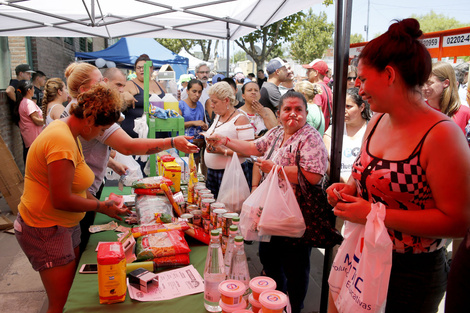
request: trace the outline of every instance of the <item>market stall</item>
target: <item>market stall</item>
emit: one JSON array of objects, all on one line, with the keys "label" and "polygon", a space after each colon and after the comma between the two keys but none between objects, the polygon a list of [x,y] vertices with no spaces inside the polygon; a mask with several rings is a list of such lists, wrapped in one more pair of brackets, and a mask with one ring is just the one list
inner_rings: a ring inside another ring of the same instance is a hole
[{"label": "market stall", "polygon": [[[97,256],[96,247],[100,241],[104,242],[117,241],[117,232],[110,230],[92,234],[89,241],[86,249],[81,258],[73,284],[71,288],[64,312],[133,312],[138,308],[139,312],[155,310],[156,306],[160,312],[186,312],[188,308],[191,308],[191,312],[206,312],[203,303],[203,293],[193,294],[175,298],[170,300],[143,302],[132,300],[127,292],[125,302],[108,305],[101,304],[99,299],[98,274],[80,274],[79,270],[83,264],[93,263],[97,264]],[[207,251],[207,245],[187,237],[191,250],[190,254],[190,262],[197,270],[202,277],[204,268]],[[102,200],[109,196],[111,192],[122,195],[131,194],[131,187],[124,187],[122,192],[116,187],[105,187],[102,194]],[[97,214],[95,221],[96,225],[106,224],[114,219],[102,214]],[[123,221],[118,224],[129,226]]]}]

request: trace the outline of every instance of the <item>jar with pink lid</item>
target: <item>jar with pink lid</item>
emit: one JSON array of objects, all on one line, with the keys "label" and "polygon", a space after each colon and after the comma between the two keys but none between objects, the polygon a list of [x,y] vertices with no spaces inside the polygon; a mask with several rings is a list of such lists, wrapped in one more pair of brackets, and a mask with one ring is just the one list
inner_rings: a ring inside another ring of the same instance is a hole
[{"label": "jar with pink lid", "polygon": [[277,290],[267,290],[269,291],[264,291],[260,294],[259,298],[259,302],[261,303],[263,313],[282,313],[284,308],[288,303],[288,299],[286,295],[282,292]]},{"label": "jar with pink lid", "polygon": [[245,309],[247,305],[246,302],[247,301],[242,301],[242,302],[236,305],[229,305],[224,303],[221,298],[221,300],[219,302],[219,306],[221,307],[222,311],[222,313],[232,313],[239,310]]},{"label": "jar with pink lid", "polygon": [[224,304],[231,305],[237,305],[242,302],[246,305],[246,301],[244,301],[242,297],[246,289],[246,287],[244,283],[240,281],[236,280],[223,280],[219,285],[218,289],[221,295],[221,299]]},{"label": "jar with pink lid", "polygon": [[254,299],[253,294],[250,294],[248,300],[252,307],[252,311],[255,313],[259,313],[259,312],[261,308],[262,307],[260,302],[259,301]]},{"label": "jar with pink lid", "polygon": [[275,290],[277,285],[275,281],[271,278],[266,276],[259,276],[254,278],[250,280],[249,287],[251,288],[254,300],[259,301],[259,296],[263,291],[270,290]]}]

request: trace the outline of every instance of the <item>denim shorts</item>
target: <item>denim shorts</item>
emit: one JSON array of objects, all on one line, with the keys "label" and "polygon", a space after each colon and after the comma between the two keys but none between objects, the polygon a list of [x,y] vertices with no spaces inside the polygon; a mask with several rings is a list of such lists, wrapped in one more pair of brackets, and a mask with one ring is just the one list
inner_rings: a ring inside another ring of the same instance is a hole
[{"label": "denim shorts", "polygon": [[68,227],[56,226],[41,228],[29,226],[24,222],[19,213],[14,224],[15,235],[22,249],[32,265],[33,269],[37,271],[41,271],[50,268],[65,265],[69,263],[75,259],[75,254],[74,250],[80,243],[80,229],[79,225],[72,227]]}]

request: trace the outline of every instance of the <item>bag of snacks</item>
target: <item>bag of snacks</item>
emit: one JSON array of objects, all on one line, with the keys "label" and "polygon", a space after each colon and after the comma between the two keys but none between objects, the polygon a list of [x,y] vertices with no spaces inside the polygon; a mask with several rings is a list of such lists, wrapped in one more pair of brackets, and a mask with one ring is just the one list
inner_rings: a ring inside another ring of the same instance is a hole
[{"label": "bag of snacks", "polygon": [[156,188],[160,188],[160,183],[166,183],[168,187],[169,186],[173,184],[171,180],[168,178],[161,176],[155,176],[151,177],[148,177],[137,180],[133,182],[132,187],[132,188],[151,189]]},{"label": "bag of snacks", "polygon": [[136,246],[136,251],[137,261],[142,261],[161,257],[178,255],[176,254],[188,253],[191,251],[184,237],[183,232],[179,231],[171,231],[167,232],[164,232],[146,235],[138,238]]},{"label": "bag of snacks", "polygon": [[139,220],[141,224],[146,224],[150,223],[155,222],[156,218],[155,215],[159,213],[163,214],[167,214],[174,217],[173,213],[172,206],[166,196],[140,195],[136,195],[136,213]]},{"label": "bag of snacks", "polygon": [[169,256],[157,258],[153,259],[155,269],[158,269],[166,267],[170,267],[185,266],[190,264],[190,261],[189,254],[185,253],[186,254],[178,254],[173,256]]}]

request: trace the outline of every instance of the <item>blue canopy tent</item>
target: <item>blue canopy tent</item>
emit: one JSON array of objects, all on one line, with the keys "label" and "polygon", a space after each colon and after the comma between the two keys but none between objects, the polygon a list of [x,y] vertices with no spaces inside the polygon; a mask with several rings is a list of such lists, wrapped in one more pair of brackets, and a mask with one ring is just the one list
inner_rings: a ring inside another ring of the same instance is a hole
[{"label": "blue canopy tent", "polygon": [[181,74],[186,74],[189,64],[188,58],[180,56],[166,48],[152,38],[142,38],[133,37],[129,38],[122,38],[115,44],[103,50],[99,51],[86,53],[84,52],[76,52],[75,57],[82,60],[92,60],[101,58],[107,61],[115,62],[117,67],[126,68],[133,68],[136,60],[141,54],[147,54],[153,62],[155,68],[159,68],[166,64],[170,64],[175,72],[176,79],[178,79]]}]

